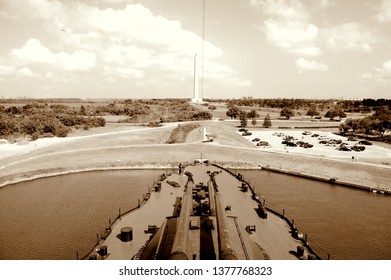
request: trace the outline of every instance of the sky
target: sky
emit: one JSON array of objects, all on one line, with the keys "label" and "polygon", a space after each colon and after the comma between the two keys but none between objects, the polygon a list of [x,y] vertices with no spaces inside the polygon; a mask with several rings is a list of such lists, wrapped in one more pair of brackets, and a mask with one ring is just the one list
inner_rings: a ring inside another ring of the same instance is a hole
[{"label": "sky", "polygon": [[30,97],[35,98],[189,98],[193,97],[194,59],[196,53],[200,92],[203,98],[313,98],[319,99],[338,98],[350,99],[373,98],[391,98],[391,0],[178,0],[0,0],[0,98]]}]

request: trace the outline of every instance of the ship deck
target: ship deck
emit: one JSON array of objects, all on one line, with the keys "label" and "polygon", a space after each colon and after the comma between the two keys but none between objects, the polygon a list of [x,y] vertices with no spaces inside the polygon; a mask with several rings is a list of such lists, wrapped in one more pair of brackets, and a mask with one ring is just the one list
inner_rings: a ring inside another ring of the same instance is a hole
[{"label": "ship deck", "polygon": [[[219,190],[221,204],[225,210],[228,231],[231,236],[231,244],[239,259],[263,259],[286,260],[297,260],[296,251],[301,242],[293,238],[290,232],[290,228],[286,221],[271,213],[268,214],[266,219],[262,219],[257,213],[258,203],[251,198],[251,192],[242,192],[241,187],[241,181],[227,172],[209,164],[194,164],[186,167],[185,171],[189,172],[193,175],[194,185],[200,184],[207,185],[210,180],[210,174],[216,171],[215,180]],[[159,192],[153,191],[149,199],[138,209],[121,217],[112,227],[111,232],[101,245],[107,246],[107,255],[98,258],[117,260],[133,259],[149,240],[150,235],[144,232],[150,225],[163,226],[168,229],[167,224],[171,224],[172,232],[176,226],[174,211],[175,205],[178,201],[177,197],[182,197],[188,179],[186,175],[172,174],[163,181]],[[219,255],[218,249],[211,250],[203,255],[200,249],[200,242],[218,242],[217,230],[213,228],[210,240],[200,240],[200,229],[190,231],[188,244],[189,255],[196,259],[203,259]],[[133,241],[125,242],[121,241],[120,234],[123,227],[133,227]],[[190,224],[198,225],[202,222],[198,216],[190,216]],[[169,180],[177,182],[181,187],[174,187],[166,182]],[[255,253],[253,248],[247,244],[255,243],[258,249]],[[173,233],[168,231],[166,234],[165,238],[172,238]],[[255,231],[248,232],[245,227],[250,225]],[[212,216],[212,222],[217,223]]]}]

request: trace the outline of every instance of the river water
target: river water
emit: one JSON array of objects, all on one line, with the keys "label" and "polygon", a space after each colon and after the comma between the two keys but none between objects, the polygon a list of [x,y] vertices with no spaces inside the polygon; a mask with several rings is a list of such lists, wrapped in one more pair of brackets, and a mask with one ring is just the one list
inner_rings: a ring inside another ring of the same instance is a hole
[{"label": "river water", "polygon": [[325,259],[328,253],[332,259],[343,259],[347,260],[354,259],[366,260],[391,259],[391,197],[369,192],[298,177],[262,170],[256,171],[239,171],[245,178],[266,201],[266,205],[282,213],[283,209],[290,220],[294,219],[295,226],[303,233],[307,234],[309,243]]},{"label": "river water", "polygon": [[88,253],[95,243],[98,235],[108,226],[110,218],[112,222],[118,214],[120,207],[122,213],[137,206],[138,201],[163,171],[159,170],[118,170],[112,171],[87,172],[46,178],[12,185],[0,188],[0,259],[76,259],[77,253],[81,257]]},{"label": "river water", "polygon": [[[53,177],[21,183],[0,188],[0,259],[75,259],[77,251],[80,257],[86,254],[96,242],[96,234],[101,233],[111,220],[117,216],[120,208],[123,212],[138,205],[138,201],[163,171],[159,170],[118,170],[80,173]],[[329,184],[312,180],[266,171],[246,171],[240,171],[266,202],[268,206],[281,212],[283,208],[288,217],[295,220],[295,224],[299,230],[308,235],[309,243],[325,256],[329,254],[332,259],[391,259],[391,197]]]}]

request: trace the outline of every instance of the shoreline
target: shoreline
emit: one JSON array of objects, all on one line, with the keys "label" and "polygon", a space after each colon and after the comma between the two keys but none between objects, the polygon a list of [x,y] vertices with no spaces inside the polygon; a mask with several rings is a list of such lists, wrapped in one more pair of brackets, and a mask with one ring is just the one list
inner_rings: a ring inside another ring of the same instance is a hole
[{"label": "shoreline", "polygon": [[[110,166],[96,166],[66,170],[60,170],[52,171],[49,169],[39,172],[35,171],[30,175],[23,175],[26,177],[16,176],[1,183],[0,184],[0,188],[34,180],[59,176],[81,173],[88,172],[103,171],[126,170],[176,170],[176,167],[180,162],[174,163],[175,162],[165,163],[149,163],[132,165]],[[274,172],[304,178],[321,181],[345,187],[369,191],[378,191],[387,195],[391,195],[391,188],[379,187],[381,186],[376,187],[343,181],[336,177],[327,177],[299,171],[290,170],[288,167],[271,167],[270,164],[266,165],[260,163],[256,164],[250,163],[237,163],[212,161],[211,164],[216,164],[224,168],[234,170],[262,170]],[[192,164],[192,162],[181,162],[183,164]]]},{"label": "shoreline", "polygon": [[50,172],[44,171],[41,173],[35,174],[25,178],[21,177],[17,177],[0,183],[0,188],[9,186],[20,183],[32,181],[34,180],[47,178],[66,175],[81,173],[88,172],[102,171],[123,170],[163,170],[168,169],[172,170],[176,167],[167,165],[168,166],[156,166],[146,165],[144,166],[138,165],[136,166],[117,166],[95,167],[83,168],[68,170]]}]

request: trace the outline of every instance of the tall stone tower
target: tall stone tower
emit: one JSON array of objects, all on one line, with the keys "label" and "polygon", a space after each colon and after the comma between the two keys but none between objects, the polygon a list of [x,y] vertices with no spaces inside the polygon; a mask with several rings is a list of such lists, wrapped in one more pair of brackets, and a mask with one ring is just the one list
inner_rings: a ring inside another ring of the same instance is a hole
[{"label": "tall stone tower", "polygon": [[197,63],[197,54],[195,54],[194,59],[194,80],[193,95],[192,102],[195,103],[202,103],[202,97],[200,97],[198,85],[198,80]]}]

